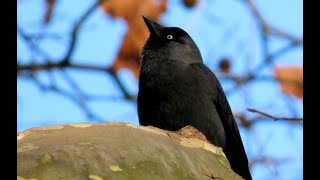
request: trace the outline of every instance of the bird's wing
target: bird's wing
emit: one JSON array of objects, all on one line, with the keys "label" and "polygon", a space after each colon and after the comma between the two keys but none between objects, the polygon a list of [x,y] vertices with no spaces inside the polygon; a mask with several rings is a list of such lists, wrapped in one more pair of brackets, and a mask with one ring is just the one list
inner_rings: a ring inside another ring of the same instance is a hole
[{"label": "bird's wing", "polygon": [[[198,76],[202,76],[198,78],[200,78],[202,82],[200,83],[205,83],[207,89],[209,90],[206,92],[211,93],[207,96],[209,97],[213,97],[213,100],[216,107],[221,120],[224,121],[223,123],[226,129],[230,129],[232,135],[238,144],[239,143],[243,144],[242,143],[240,136],[239,130],[237,126],[234,118],[229,104],[226,98],[225,94],[221,85],[219,81],[215,75],[205,64],[199,63],[194,63],[192,64],[191,64],[194,75],[195,74]],[[238,141],[240,140],[241,142]]]},{"label": "bird's wing", "polygon": [[203,88],[208,88],[206,92],[207,96],[213,99],[215,106],[221,120],[227,137],[226,142],[226,146],[224,149],[230,163],[238,167],[232,167],[247,174],[248,168],[247,166],[243,166],[243,164],[248,165],[248,161],[243,144],[241,138],[238,127],[234,118],[233,114],[222,87],[219,81],[215,75],[205,64],[201,63],[194,63],[190,64],[192,72],[205,87]]}]

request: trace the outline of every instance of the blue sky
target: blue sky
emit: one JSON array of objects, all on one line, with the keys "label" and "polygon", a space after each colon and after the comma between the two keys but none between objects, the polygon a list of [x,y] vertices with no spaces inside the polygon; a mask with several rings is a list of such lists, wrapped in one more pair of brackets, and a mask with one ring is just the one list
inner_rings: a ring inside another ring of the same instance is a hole
[{"label": "blue sky", "polygon": [[[187,9],[177,0],[170,0],[167,12],[162,15],[161,22],[167,26],[177,26],[186,30],[198,45],[206,64],[213,70],[217,69],[219,59],[226,56],[232,59],[232,72],[240,75],[257,66],[261,59],[261,52],[256,24],[251,15],[241,1],[232,0],[216,1],[202,1],[197,8]],[[289,163],[280,164],[277,168],[279,172],[275,179],[291,180],[302,179],[302,136],[303,130],[301,124],[290,124],[280,121],[274,122],[267,119],[254,125],[251,130],[240,128],[241,134],[250,159],[258,154],[269,155],[273,157],[290,159]],[[74,122],[84,122],[89,121],[76,105],[58,94],[41,91],[32,81],[22,78],[18,78],[17,97],[18,132],[32,127]],[[63,37],[57,41],[48,39],[41,42],[41,46],[45,48],[53,59],[58,59],[65,54],[68,35],[73,22],[92,4],[93,0],[65,1],[57,1],[56,15],[49,26],[44,28],[40,23],[43,13],[43,0],[30,0],[28,1],[19,1],[17,9],[18,23],[23,29],[31,33],[45,31],[59,34]],[[72,57],[77,61],[106,66],[112,63],[126,29],[126,25],[124,21],[107,16],[97,9],[90,17],[81,30],[78,44]],[[115,83],[105,74],[100,72],[73,70],[68,70],[68,75],[75,79],[82,90],[91,94],[102,95],[110,97],[107,101],[100,100],[88,102],[89,107],[107,121],[113,121],[130,122],[138,125],[138,119],[136,111],[136,104],[116,97],[122,96]],[[278,85],[274,82],[255,82],[247,85],[228,95],[229,101],[234,113],[243,112],[245,108],[252,107],[265,110],[279,116],[293,115],[279,90]],[[302,0],[284,0],[280,1],[272,0],[265,1],[261,0],[255,0],[254,2],[267,20],[273,25],[302,38]],[[302,48],[298,48],[275,60],[276,65],[302,65]],[[57,69],[51,77],[46,73],[40,72],[37,76],[42,83],[49,83],[52,76],[64,90],[72,91],[68,84],[61,76]],[[27,64],[32,55],[21,37],[17,36],[18,59]],[[270,179],[270,173],[274,169],[265,165],[259,165],[252,169],[253,178],[259,180]],[[123,70],[118,74],[131,93],[137,93],[137,82],[127,70]],[[297,111],[297,116],[303,117],[302,100],[294,100],[290,103]],[[273,39],[270,47],[273,51],[282,46],[285,42],[278,39]],[[223,88],[228,91],[232,86],[232,82],[222,81]],[[262,72],[267,75],[272,75],[272,68],[267,68]],[[76,1],[77,8],[73,8]]]}]

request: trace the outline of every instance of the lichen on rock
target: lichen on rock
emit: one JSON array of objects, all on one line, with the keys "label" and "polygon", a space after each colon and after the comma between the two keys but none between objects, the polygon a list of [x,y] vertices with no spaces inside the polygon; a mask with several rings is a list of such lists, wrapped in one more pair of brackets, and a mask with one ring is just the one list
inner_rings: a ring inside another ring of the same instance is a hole
[{"label": "lichen on rock", "polygon": [[210,179],[210,176],[226,180],[243,179],[232,171],[228,162],[221,148],[214,146],[205,140],[196,130],[189,127],[177,132],[166,131],[153,127],[147,127],[137,126],[127,123],[82,123],[80,124],[68,124],[49,127],[34,128],[18,133],[17,137],[18,147],[18,174],[18,178],[31,179],[71,179],[80,180],[84,179],[113,180],[136,180],[147,179],[160,180],[164,179],[173,180],[177,179],[186,180]]}]

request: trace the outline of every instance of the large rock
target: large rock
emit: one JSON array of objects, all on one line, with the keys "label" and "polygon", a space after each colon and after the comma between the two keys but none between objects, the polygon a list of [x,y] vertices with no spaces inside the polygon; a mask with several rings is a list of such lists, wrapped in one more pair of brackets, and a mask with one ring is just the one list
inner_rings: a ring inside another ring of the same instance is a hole
[{"label": "large rock", "polygon": [[178,133],[166,131],[152,127],[147,127],[135,126],[128,123],[109,123],[105,124],[83,123],[81,124],[71,124],[34,128],[18,133],[17,138],[18,179],[56,180],[60,179],[73,180],[86,180],[90,179],[99,180],[200,180],[221,179],[225,180],[242,179],[240,176],[233,172],[221,149],[208,143],[198,135],[192,136],[187,136],[189,131],[186,133]]}]

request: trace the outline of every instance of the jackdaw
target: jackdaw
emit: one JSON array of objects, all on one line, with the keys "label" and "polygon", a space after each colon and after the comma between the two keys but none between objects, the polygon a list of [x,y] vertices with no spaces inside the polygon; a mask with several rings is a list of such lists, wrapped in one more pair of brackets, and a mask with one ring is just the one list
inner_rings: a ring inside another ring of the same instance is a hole
[{"label": "jackdaw", "polygon": [[234,171],[244,178],[248,180],[252,179],[249,169],[247,156],[242,142],[238,127],[222,87],[219,81],[215,75],[203,62],[199,49],[191,37],[183,30],[177,27],[164,27],[147,17],[143,16],[145,23],[150,31],[150,35],[145,44],[142,51],[142,57],[139,81],[139,89],[137,103],[137,107],[139,119],[139,123],[144,126],[149,125],[163,129],[172,131],[176,131],[183,127],[190,125],[202,132],[211,143],[222,148]]}]

